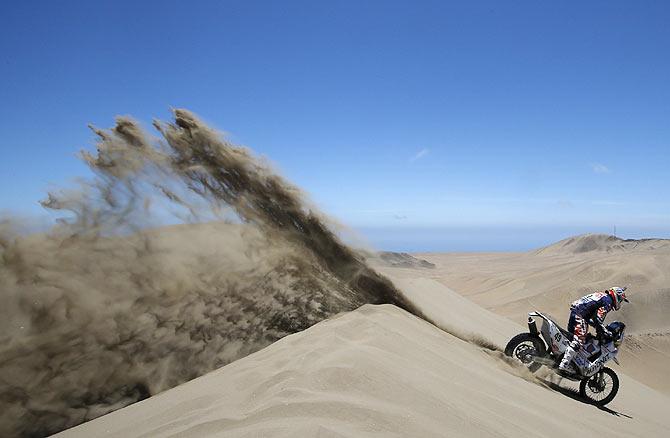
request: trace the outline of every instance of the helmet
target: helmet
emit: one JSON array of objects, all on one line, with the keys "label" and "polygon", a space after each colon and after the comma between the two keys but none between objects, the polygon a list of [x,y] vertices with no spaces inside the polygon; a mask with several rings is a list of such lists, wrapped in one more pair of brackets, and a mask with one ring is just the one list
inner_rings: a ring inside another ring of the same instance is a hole
[{"label": "helmet", "polygon": [[625,293],[626,287],[612,287],[606,291],[612,299],[614,308],[615,310],[619,310],[622,302],[629,302],[627,298]]}]

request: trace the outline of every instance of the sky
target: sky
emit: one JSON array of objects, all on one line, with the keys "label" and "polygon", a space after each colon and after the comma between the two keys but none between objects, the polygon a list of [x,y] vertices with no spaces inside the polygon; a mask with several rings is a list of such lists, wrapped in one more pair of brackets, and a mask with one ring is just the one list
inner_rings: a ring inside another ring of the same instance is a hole
[{"label": "sky", "polygon": [[306,191],[316,205],[381,249],[416,251],[523,250],[585,232],[613,233],[627,238],[670,237],[670,26],[670,3],[665,1],[518,2],[376,1],[196,1],[118,1],[110,2],[10,2],[0,16],[0,211],[29,215],[42,215],[38,202],[50,188],[68,186],[75,178],[88,175],[76,153],[92,146],[94,138],[87,124],[110,128],[117,114],[129,114],[149,125],[153,118],[170,119],[169,108],[188,108],[227,134],[229,139],[267,157],[282,174]]}]

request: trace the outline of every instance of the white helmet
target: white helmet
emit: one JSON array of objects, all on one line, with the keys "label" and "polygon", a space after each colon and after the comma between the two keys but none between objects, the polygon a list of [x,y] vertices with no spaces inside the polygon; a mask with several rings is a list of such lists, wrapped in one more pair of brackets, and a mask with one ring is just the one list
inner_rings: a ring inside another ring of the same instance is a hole
[{"label": "white helmet", "polygon": [[615,310],[619,310],[622,302],[629,302],[627,298],[625,293],[626,287],[612,287],[606,291],[612,299],[614,308]]}]

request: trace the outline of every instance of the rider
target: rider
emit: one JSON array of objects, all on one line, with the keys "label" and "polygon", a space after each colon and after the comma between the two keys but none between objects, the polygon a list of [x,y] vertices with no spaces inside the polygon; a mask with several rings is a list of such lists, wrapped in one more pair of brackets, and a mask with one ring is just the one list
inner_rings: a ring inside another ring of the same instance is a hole
[{"label": "rider", "polygon": [[571,312],[568,325],[568,331],[573,335],[573,339],[566,350],[563,358],[559,366],[559,371],[570,373],[573,372],[570,365],[572,360],[585,342],[589,324],[594,326],[599,336],[609,337],[611,334],[604,324],[604,320],[607,313],[613,309],[619,311],[622,302],[628,302],[625,292],[626,287],[613,287],[602,292],[596,292],[581,298],[575,301],[571,304]]}]

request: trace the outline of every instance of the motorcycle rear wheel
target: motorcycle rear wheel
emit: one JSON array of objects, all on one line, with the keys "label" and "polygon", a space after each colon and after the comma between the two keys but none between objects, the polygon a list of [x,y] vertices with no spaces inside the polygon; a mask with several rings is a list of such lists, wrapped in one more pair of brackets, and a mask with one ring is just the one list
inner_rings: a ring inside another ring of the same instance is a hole
[{"label": "motorcycle rear wheel", "polygon": [[522,333],[513,337],[508,343],[505,348],[505,355],[517,360],[526,365],[531,372],[536,372],[543,364],[533,361],[533,357],[544,357],[546,354],[546,348],[543,341],[536,336],[529,333]]},{"label": "motorcycle rear wheel", "polygon": [[[617,393],[619,388],[619,380],[617,374],[610,368],[604,367],[603,369],[590,378],[585,379],[580,382],[580,396],[589,400],[589,402],[597,406],[604,406],[613,400]],[[599,385],[599,375],[602,371],[603,375],[603,386]]]}]

